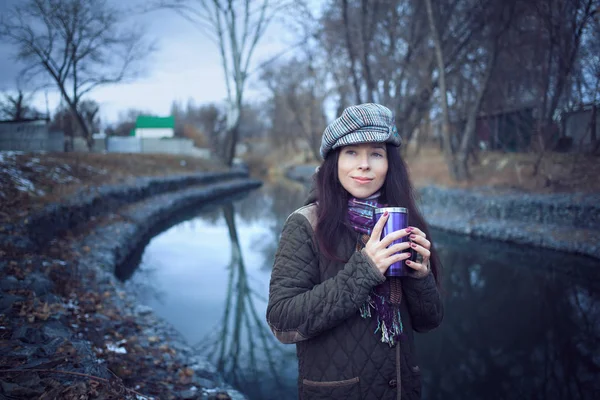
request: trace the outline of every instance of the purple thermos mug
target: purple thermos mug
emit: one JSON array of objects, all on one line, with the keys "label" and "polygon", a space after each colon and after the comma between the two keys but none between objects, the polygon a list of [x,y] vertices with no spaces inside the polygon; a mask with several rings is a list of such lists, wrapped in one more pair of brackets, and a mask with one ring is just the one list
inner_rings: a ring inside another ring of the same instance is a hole
[{"label": "purple thermos mug", "polygon": [[[389,216],[382,233],[381,238],[382,239],[388,234],[408,227],[408,209],[401,207],[387,207],[383,208],[378,208],[374,210],[375,224],[387,210]],[[401,260],[390,265],[384,276],[391,276],[395,277],[408,275],[407,270],[409,267],[405,265],[405,260]],[[395,244],[404,242],[409,240],[408,235],[393,242],[390,246]]]}]

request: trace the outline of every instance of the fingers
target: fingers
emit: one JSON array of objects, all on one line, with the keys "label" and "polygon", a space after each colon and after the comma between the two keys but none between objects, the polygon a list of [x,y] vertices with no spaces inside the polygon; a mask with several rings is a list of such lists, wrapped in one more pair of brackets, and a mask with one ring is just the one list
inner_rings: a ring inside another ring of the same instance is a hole
[{"label": "fingers", "polygon": [[386,255],[390,255],[406,251],[409,249],[411,243],[409,242],[400,242],[402,243],[397,243],[392,245],[388,247],[384,251]]},{"label": "fingers", "polygon": [[422,255],[424,260],[430,258],[431,254],[429,250],[423,246],[414,242],[410,243],[410,247],[411,247],[420,254]]},{"label": "fingers", "polygon": [[393,242],[406,236],[410,233],[410,228],[406,228],[406,229],[399,230],[388,234],[381,240],[381,244],[386,247],[390,246]]},{"label": "fingers", "polygon": [[409,247],[408,243],[403,243],[392,246],[391,246],[383,251],[382,253],[386,258],[392,256],[396,254],[404,254],[408,255],[406,257],[402,257],[402,259],[406,259],[410,257],[411,253],[408,249]]},{"label": "fingers", "polygon": [[428,265],[431,254],[430,250],[431,244],[426,238],[425,234],[417,228],[414,228],[413,231],[409,237],[411,241],[409,246],[418,253],[423,259],[418,262],[407,260],[405,262],[406,265],[420,274],[418,275],[426,275],[429,271]]},{"label": "fingers", "polygon": [[427,249],[431,249],[431,242],[428,240],[423,236],[411,233],[412,234],[408,237],[412,242],[417,243],[423,247]]},{"label": "fingers", "polygon": [[423,275],[423,276],[427,274],[429,272],[428,265],[429,261],[425,260],[421,263],[414,262],[406,259],[405,263],[407,266]]},{"label": "fingers", "polygon": [[422,238],[426,238],[426,234],[421,230],[417,227],[411,226],[410,227],[406,228],[411,230],[411,234],[422,237]]},{"label": "fingers", "polygon": [[378,241],[380,240],[383,229],[389,217],[389,213],[386,211],[380,218],[374,226],[370,237],[370,240],[374,241]]}]

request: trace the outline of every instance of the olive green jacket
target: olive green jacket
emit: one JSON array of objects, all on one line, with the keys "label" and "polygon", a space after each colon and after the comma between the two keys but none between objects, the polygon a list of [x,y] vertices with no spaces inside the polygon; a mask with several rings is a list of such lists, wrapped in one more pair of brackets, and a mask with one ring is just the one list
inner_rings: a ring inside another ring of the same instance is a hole
[{"label": "olive green jacket", "polygon": [[267,315],[267,320],[273,333],[282,343],[296,343],[299,366],[299,399],[304,400],[325,399],[329,400],[388,399],[419,400],[421,392],[421,376],[414,349],[413,331],[424,332],[437,327],[442,320],[443,308],[432,273],[422,278],[406,277],[402,278],[402,298],[400,309],[405,335],[393,348],[381,341],[381,335],[373,333],[377,327],[376,318],[362,318],[359,311],[372,289],[386,280],[364,252],[356,250],[358,235],[348,231],[342,234],[338,254],[350,257],[347,263],[328,260],[319,250],[313,229],[316,224],[316,206],[308,205],[291,214],[283,229],[271,277]]}]

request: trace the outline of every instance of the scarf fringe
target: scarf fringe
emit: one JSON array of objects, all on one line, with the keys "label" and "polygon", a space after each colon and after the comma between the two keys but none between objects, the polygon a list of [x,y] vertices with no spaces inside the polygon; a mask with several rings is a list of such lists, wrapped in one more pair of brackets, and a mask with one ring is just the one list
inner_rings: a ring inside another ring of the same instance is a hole
[{"label": "scarf fringe", "polygon": [[386,343],[392,348],[399,340],[403,331],[403,326],[398,305],[386,304],[385,298],[372,292],[368,297],[364,304],[360,308],[360,314],[362,318],[371,318],[372,314],[371,309],[375,310],[377,317],[377,326],[374,332],[376,334],[381,331],[381,342]]}]

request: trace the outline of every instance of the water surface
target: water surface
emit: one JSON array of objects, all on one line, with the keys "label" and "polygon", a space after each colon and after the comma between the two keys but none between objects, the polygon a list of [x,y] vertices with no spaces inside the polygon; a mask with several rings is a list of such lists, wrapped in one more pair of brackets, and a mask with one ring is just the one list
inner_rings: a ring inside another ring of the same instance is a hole
[{"label": "water surface", "polygon": [[[445,266],[443,284],[446,313],[442,326],[430,333],[417,335],[417,347],[423,373],[425,399],[583,399],[600,398],[600,265],[592,259],[547,250],[476,239],[436,231],[432,233]],[[304,187],[294,184],[282,183],[275,185],[267,185],[242,199],[206,208],[154,237],[144,249],[139,266],[128,279],[128,286],[167,320],[216,364],[228,381],[254,400],[295,399],[297,374],[295,346],[279,344],[270,333],[265,320],[266,301],[273,258],[282,226],[289,213],[302,204],[306,195]]]}]

